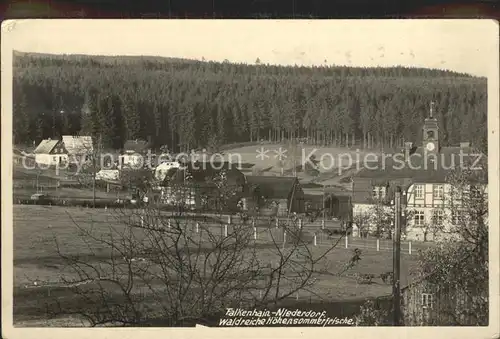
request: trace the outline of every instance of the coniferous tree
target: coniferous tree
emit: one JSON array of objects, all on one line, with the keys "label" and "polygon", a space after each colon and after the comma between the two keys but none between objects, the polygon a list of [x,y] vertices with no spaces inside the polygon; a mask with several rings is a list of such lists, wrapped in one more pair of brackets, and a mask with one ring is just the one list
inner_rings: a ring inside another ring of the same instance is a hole
[{"label": "coniferous tree", "polygon": [[138,106],[134,103],[132,97],[126,96],[122,101],[122,108],[124,128],[126,133],[124,139],[129,140],[134,140],[140,137],[140,119],[138,111]]},{"label": "coniferous tree", "polygon": [[91,136],[95,138],[99,134],[100,130],[98,115],[98,92],[94,88],[90,88],[86,93],[83,106],[81,110],[81,127],[80,132],[79,130],[80,135],[84,135]]},{"label": "coniferous tree", "polygon": [[26,94],[23,90],[17,93],[14,93],[13,108],[13,130],[14,144],[28,144],[32,141],[32,137],[30,134],[30,116],[28,110],[28,104]]},{"label": "coniferous tree", "polygon": [[[214,132],[223,143],[258,140],[264,137],[275,142],[300,136],[308,136],[311,142],[318,144],[352,145],[358,143],[368,147],[396,147],[404,141],[419,142],[422,120],[429,115],[429,104],[432,99],[436,102],[436,115],[439,119],[444,144],[457,144],[461,141],[469,141],[477,145],[486,136],[486,79],[445,71],[396,67],[392,68],[314,67],[286,67],[266,65],[251,65],[209,62],[185,62],[181,60],[103,57],[44,56],[25,54],[14,57],[14,101],[16,142],[23,143],[36,137],[54,137],[58,134],[106,134],[118,144],[127,139],[154,137],[155,144],[168,144],[176,151],[181,143],[186,148],[189,139],[190,145],[205,146]],[[97,102],[98,97],[120,98],[121,106],[112,100],[99,108]],[[29,121],[26,133],[17,127],[23,119]],[[26,100],[26,110],[19,110],[20,100]],[[26,112],[27,117],[16,116],[20,113]],[[63,116],[58,113],[61,108],[66,112]]]}]

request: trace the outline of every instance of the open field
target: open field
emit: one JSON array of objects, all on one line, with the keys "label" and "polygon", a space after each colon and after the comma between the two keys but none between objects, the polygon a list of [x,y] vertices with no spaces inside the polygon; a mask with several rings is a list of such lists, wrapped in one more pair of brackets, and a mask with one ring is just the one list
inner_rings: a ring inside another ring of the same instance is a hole
[{"label": "open field", "polygon": [[[21,320],[30,315],[36,316],[38,306],[34,305],[35,300],[45,300],[60,294],[57,298],[69,298],[66,292],[49,287],[32,288],[35,280],[41,285],[57,285],[64,270],[64,262],[56,253],[55,238],[59,244],[62,252],[84,256],[90,254],[88,245],[81,240],[81,231],[75,225],[87,230],[93,224],[93,234],[97,236],[107,236],[116,214],[113,210],[95,210],[91,209],[16,205],[14,209],[13,237],[14,245],[14,257],[15,317]],[[391,287],[376,278],[373,284],[358,284],[355,277],[356,273],[377,275],[392,270],[392,253],[388,251],[377,251],[371,248],[362,248],[362,258],[358,265],[341,276],[337,274],[351,258],[354,247],[345,250],[344,244],[341,240],[338,245],[320,263],[321,268],[326,264],[329,270],[316,276],[316,283],[312,290],[302,291],[292,299],[299,302],[327,301],[331,302],[352,299],[383,296],[391,294]],[[401,264],[402,286],[406,285],[411,279],[410,273],[415,264],[416,256],[403,255]],[[259,256],[268,260],[273,260],[265,241],[261,240],[257,242]],[[319,246],[310,246],[309,250],[316,256],[321,254],[328,248],[323,244]],[[106,249],[95,246],[94,255],[105,258],[108,254]],[[123,229],[124,225],[114,224],[115,229]],[[213,227],[221,227],[215,222]],[[264,229],[258,231],[267,233]]]},{"label": "open field", "polygon": [[[83,189],[78,187],[57,187],[57,183],[64,184],[70,184],[75,185],[79,183],[75,180],[70,180],[66,179],[66,174],[62,171],[58,174],[53,170],[42,170],[38,176],[39,191],[47,194],[54,198],[68,198],[93,199],[93,192],[91,187]],[[14,166],[13,177],[13,186],[14,202],[17,199],[28,199],[33,194],[37,192],[37,172],[34,170],[26,169],[19,166]],[[115,199],[126,196],[127,192],[118,192],[112,191],[108,192],[98,187],[96,190],[96,199]]]}]

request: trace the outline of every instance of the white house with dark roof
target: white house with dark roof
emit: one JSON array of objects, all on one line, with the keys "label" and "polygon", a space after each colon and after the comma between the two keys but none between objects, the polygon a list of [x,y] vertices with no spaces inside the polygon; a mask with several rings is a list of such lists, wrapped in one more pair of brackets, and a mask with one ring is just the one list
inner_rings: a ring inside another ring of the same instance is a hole
[{"label": "white house with dark roof", "polygon": [[[422,130],[422,144],[417,146],[406,142],[403,152],[380,159],[376,162],[366,165],[353,179],[352,203],[353,207],[353,220],[373,217],[374,206],[381,207],[387,213],[392,213],[392,204],[396,187],[401,186],[403,193],[402,201],[407,209],[402,213],[410,217],[406,223],[406,238],[416,240],[433,240],[431,235],[425,230],[429,223],[438,222],[443,222],[443,231],[435,236],[439,237],[452,227],[456,216],[451,216],[450,201],[450,194],[452,187],[449,183],[449,177],[456,168],[471,166],[476,162],[484,164],[488,159],[474,148],[466,141],[455,147],[443,147],[440,142],[438,121],[432,114],[432,109],[430,117],[425,119]],[[487,192],[487,176],[478,179],[471,187],[482,192]]]},{"label": "white house with dark roof", "polygon": [[122,154],[119,157],[119,161],[120,167],[142,168],[146,163],[148,161],[147,156],[147,152],[151,150],[151,142],[142,140],[136,139],[134,140],[128,140],[125,142]]},{"label": "white house with dark roof", "polygon": [[87,160],[92,155],[93,149],[92,138],[89,136],[63,136],[62,140],[50,139],[42,140],[33,152],[36,163],[51,166],[70,162],[77,162],[82,159]]},{"label": "white house with dark roof", "polygon": [[40,143],[33,152],[35,156],[35,163],[51,166],[59,165],[68,161],[68,153],[64,143],[60,140],[44,139]]}]

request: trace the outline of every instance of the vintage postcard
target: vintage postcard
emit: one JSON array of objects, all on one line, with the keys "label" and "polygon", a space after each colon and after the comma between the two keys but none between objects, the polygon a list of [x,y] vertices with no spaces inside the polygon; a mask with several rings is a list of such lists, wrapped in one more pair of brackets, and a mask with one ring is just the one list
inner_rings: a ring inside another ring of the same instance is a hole
[{"label": "vintage postcard", "polygon": [[491,338],[499,335],[499,228],[498,208],[499,62],[498,23],[490,20],[353,20],[331,21],[103,20],[13,20],[2,23],[2,335],[7,338],[34,337],[142,336],[161,335],[180,337],[310,337],[315,335],[368,337],[425,336]]}]

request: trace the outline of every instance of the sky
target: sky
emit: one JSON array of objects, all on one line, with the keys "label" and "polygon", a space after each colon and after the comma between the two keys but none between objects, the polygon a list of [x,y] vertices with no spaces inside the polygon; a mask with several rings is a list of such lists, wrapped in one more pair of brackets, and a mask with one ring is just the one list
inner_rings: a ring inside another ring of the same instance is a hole
[{"label": "sky", "polygon": [[13,49],[26,52],[104,55],[141,55],[224,61],[254,63],[258,57],[264,63],[286,65],[316,65],[385,66],[397,65],[445,69],[481,76],[491,74],[493,55],[498,59],[498,24],[492,20],[295,20],[89,20],[19,20],[6,23],[2,26],[2,40],[7,37]]}]

